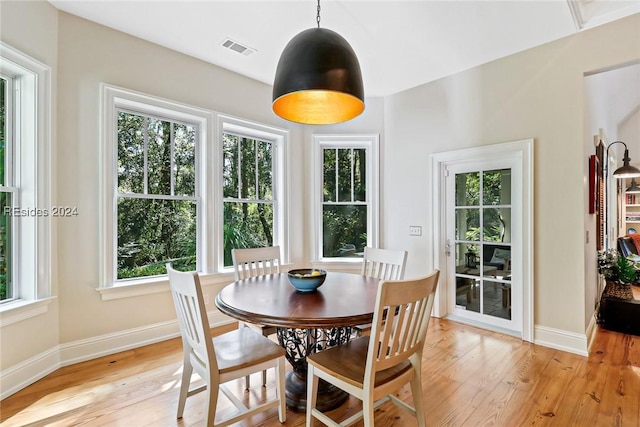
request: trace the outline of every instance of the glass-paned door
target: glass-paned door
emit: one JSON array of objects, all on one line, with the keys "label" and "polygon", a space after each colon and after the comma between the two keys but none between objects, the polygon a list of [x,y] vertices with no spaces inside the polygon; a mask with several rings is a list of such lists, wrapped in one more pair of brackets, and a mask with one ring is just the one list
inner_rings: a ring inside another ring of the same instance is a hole
[{"label": "glass-paned door", "polygon": [[452,171],[449,177],[448,185],[452,199],[448,206],[447,216],[454,220],[448,227],[448,238],[450,266],[454,272],[455,286],[449,286],[450,313],[482,322],[509,328],[512,320],[512,226],[512,179],[511,168],[499,168]]}]

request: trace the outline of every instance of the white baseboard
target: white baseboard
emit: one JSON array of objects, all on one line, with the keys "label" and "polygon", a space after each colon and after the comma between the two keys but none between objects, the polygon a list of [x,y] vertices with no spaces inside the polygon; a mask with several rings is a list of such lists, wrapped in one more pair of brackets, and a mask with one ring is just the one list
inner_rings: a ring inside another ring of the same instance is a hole
[{"label": "white baseboard", "polygon": [[1,371],[0,374],[0,400],[4,399],[56,370],[60,367],[59,354],[59,347],[57,346]]},{"label": "white baseboard", "polygon": [[584,356],[588,356],[587,335],[570,332],[563,330],[536,325],[534,331],[534,343],[540,345]]},{"label": "white baseboard", "polygon": [[[0,374],[0,400],[5,398],[44,377],[59,368],[77,363],[159,342],[179,336],[177,320],[172,320],[118,332],[62,344],[47,350],[18,364],[3,370]],[[211,327],[222,326],[236,321],[218,311],[208,312]]]}]

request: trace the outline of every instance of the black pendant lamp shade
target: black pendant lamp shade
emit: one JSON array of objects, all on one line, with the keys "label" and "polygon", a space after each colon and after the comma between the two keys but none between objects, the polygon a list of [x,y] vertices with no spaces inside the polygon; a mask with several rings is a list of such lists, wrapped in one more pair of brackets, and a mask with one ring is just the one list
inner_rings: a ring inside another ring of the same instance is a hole
[{"label": "black pendant lamp shade", "polygon": [[331,124],[347,121],[364,112],[364,91],[360,66],[355,53],[347,41],[334,31],[319,27],[305,30],[294,37],[286,46],[281,56],[277,67],[273,89],[273,110],[279,116],[290,121],[306,124]]}]

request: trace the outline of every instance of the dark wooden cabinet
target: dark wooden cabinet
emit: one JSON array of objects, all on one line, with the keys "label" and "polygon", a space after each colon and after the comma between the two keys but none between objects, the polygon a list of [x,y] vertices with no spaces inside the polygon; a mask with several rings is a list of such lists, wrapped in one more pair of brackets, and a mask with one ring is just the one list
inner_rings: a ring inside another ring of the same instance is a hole
[{"label": "dark wooden cabinet", "polygon": [[608,282],[602,295],[599,310],[599,322],[604,329],[635,335],[640,335],[640,300],[634,298],[630,285],[624,285]]}]

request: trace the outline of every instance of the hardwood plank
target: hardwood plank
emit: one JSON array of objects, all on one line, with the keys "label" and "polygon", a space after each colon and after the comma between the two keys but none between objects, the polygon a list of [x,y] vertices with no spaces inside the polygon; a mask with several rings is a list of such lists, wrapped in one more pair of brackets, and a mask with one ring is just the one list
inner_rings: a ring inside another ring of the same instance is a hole
[{"label": "hardwood plank", "polygon": [[[598,329],[590,356],[583,357],[523,342],[515,338],[440,319],[432,319],[423,356],[423,389],[428,425],[441,426],[518,426],[525,425],[548,426],[640,426],[640,337]],[[0,402],[0,422],[3,426],[162,426],[203,427],[204,394],[188,398],[183,421],[175,420],[182,360],[181,341],[174,339],[62,368],[21,391]],[[266,388],[261,387],[260,374],[254,374],[252,391],[244,392],[244,379],[227,384],[246,402],[258,402],[275,393],[274,376],[270,371]],[[376,411],[376,425],[407,427],[418,425],[414,418],[391,404],[385,404]],[[281,426],[274,408],[237,425],[274,427]],[[356,398],[350,398],[346,403],[328,414],[341,419],[358,411],[362,406]],[[304,414],[288,411],[286,426],[305,426]],[[220,415],[236,411],[222,396],[218,403]],[[410,389],[406,387],[396,395],[409,404],[413,404]],[[215,333],[232,329],[233,325]]]}]

